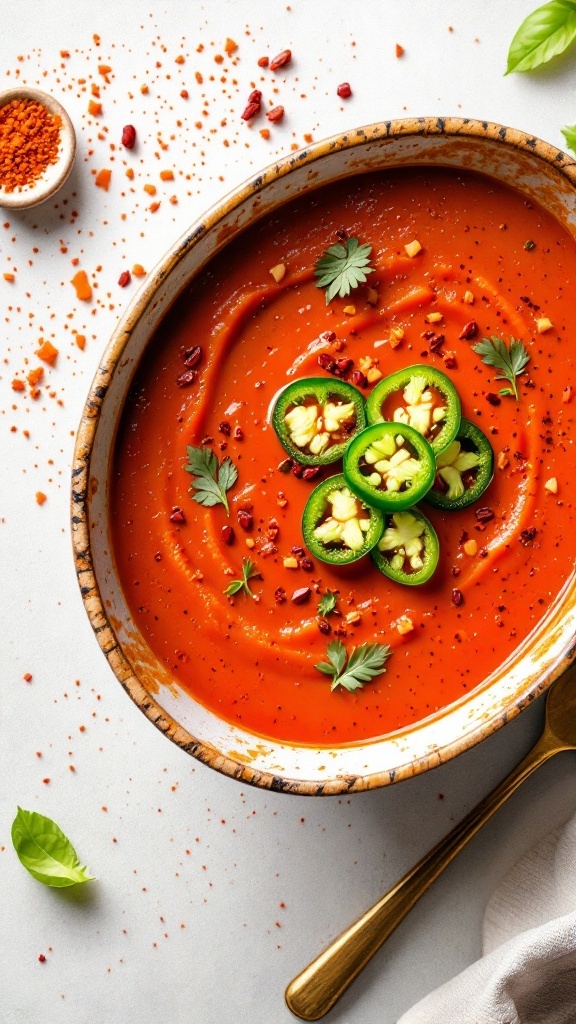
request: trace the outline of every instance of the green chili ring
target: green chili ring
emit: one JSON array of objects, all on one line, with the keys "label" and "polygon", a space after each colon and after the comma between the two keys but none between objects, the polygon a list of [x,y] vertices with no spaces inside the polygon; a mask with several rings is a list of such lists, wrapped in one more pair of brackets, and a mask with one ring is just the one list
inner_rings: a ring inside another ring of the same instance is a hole
[{"label": "green chili ring", "polygon": [[373,390],[367,399],[366,410],[369,424],[384,421],[383,407],[388,397],[396,392],[403,392],[412,378],[421,377],[426,378],[426,385],[434,388],[444,397],[446,413],[441,427],[437,423],[438,431],[433,437],[423,433],[434,452],[442,452],[457,435],[461,418],[461,403],[457,390],[449,378],[439,370],[431,366],[417,364],[398,371],[380,381]]},{"label": "green chili ring", "polygon": [[[458,511],[469,506],[478,500],[485,492],[492,480],[494,472],[494,452],[486,435],[473,423],[463,418],[455,439],[448,448],[437,456],[436,481],[425,497],[425,501],[432,506],[447,511]],[[466,486],[463,474],[475,473],[474,481],[471,486]],[[436,485],[439,477],[448,490],[442,490]],[[468,465],[472,460],[469,456],[476,456],[476,465]],[[457,474],[449,472],[451,467]]]},{"label": "green chili ring", "polygon": [[[316,378],[305,378],[294,381],[281,391],[273,409],[271,421],[280,442],[290,457],[302,465],[328,465],[341,458],[350,439],[366,426],[366,418],[364,397],[356,387],[344,381],[320,377]],[[300,425],[300,436],[304,438],[310,436],[309,442],[301,446],[297,445],[294,439],[298,434],[296,427],[292,432],[286,422],[286,417],[293,415],[295,409],[301,408],[306,419],[305,410],[313,405],[324,407],[330,402],[339,404],[343,407],[353,406],[353,417],[341,422],[340,429],[330,432],[320,430],[312,423]],[[315,453],[314,442],[324,437],[324,447]]]},{"label": "green chili ring", "polygon": [[[426,493],[434,481],[435,469],[434,453],[426,440],[413,428],[400,423],[380,422],[366,428],[350,442],[344,456],[344,475],[349,487],[368,505],[390,513],[406,509],[417,503]],[[398,461],[400,449],[407,453],[402,463]]]},{"label": "green chili ring", "polygon": [[395,513],[387,524],[382,537],[370,554],[377,568],[388,578],[401,584],[413,586],[425,583],[431,578],[437,567],[439,559],[439,541],[433,526],[418,508],[414,507],[409,510]]},{"label": "green chili ring", "polygon": [[[384,516],[377,510],[367,506],[351,492],[343,475],[339,474],[323,480],[311,493],[305,506],[302,519],[302,528],[305,544],[313,555],[324,562],[335,565],[344,565],[358,560],[368,553],[379,541],[384,528]],[[357,514],[336,520],[332,513],[342,516],[351,512],[354,506]],[[367,523],[366,529],[360,526],[360,521]]]}]

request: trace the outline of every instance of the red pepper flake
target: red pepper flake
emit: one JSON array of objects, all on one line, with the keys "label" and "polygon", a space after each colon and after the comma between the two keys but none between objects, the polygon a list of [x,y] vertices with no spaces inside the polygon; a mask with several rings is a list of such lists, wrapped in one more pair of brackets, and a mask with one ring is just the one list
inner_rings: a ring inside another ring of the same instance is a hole
[{"label": "red pepper flake", "polygon": [[129,270],[124,270],[121,274],[118,280],[118,285],[123,288],[129,284],[131,280],[131,275]]},{"label": "red pepper flake", "polygon": [[176,382],[178,387],[186,387],[194,383],[196,379],[197,374],[195,370],[187,370],[177,378]]},{"label": "red pepper flake", "polygon": [[109,169],[101,169],[97,174],[95,178],[95,185],[107,192],[109,187],[112,171]]},{"label": "red pepper flake", "polygon": [[170,515],[169,518],[172,523],[182,524],[186,523],[186,517],[184,511],[177,506],[174,506]]},{"label": "red pepper flake", "polygon": [[452,591],[452,601],[455,606],[460,607],[464,602],[464,597],[462,593],[459,589],[455,588]]},{"label": "red pepper flake", "polygon": [[337,95],[341,98],[349,98],[352,94],[351,85],[347,82],[342,82],[337,88]]},{"label": "red pepper flake", "polygon": [[43,784],[50,784],[50,780],[51,781],[49,777],[42,779]]},{"label": "red pepper flake", "polygon": [[180,97],[184,99],[188,99],[189,95],[188,90],[184,89],[183,88],[180,92]]},{"label": "red pepper flake", "polygon": [[230,438],[231,432],[231,424],[227,421],[221,421],[218,428],[219,432],[225,436]]},{"label": "red pepper flake", "polygon": [[366,375],[360,370],[355,370],[352,374],[350,379],[352,384],[358,387],[364,388],[367,387],[368,383]]},{"label": "red pepper flake", "polygon": [[273,123],[277,123],[283,119],[285,111],[283,106],[280,105],[273,108],[266,113],[266,116],[269,121]]},{"label": "red pepper flake", "polygon": [[487,507],[483,507],[475,510],[476,520],[480,523],[486,523],[490,521],[494,518],[494,512],[491,508]]},{"label": "red pepper flake", "polygon": [[42,963],[46,962],[46,958],[44,954],[41,953],[40,955],[39,953],[38,960],[41,964]]},{"label": "red pepper flake", "polygon": [[184,364],[187,368],[192,369],[198,365],[202,356],[202,348],[199,346],[195,346],[185,351],[184,356]]},{"label": "red pepper flake", "polygon": [[469,340],[475,337],[478,333],[479,328],[477,322],[473,320],[465,324],[459,336],[459,340]]},{"label": "red pepper flake", "polygon": [[134,264],[132,271],[132,275],[136,277],[142,277],[146,275],[146,272],[143,266],[139,264]]},{"label": "red pepper flake", "polygon": [[520,541],[523,546],[527,546],[531,544],[535,538],[537,534],[537,528],[533,527],[521,531],[520,536]]},{"label": "red pepper flake", "polygon": [[262,138],[266,140],[270,139],[270,130],[266,128],[262,128],[264,129],[260,129],[259,133]]},{"label": "red pepper flake", "polygon": [[400,58],[404,55],[405,51],[404,47],[400,44],[397,43],[395,46],[395,52],[396,58]]},{"label": "red pepper flake", "polygon": [[123,128],[121,140],[122,145],[127,149],[131,150],[134,148],[136,140],[136,130],[133,125],[129,124]]},{"label": "red pepper flake", "polygon": [[490,405],[497,407],[501,404],[501,399],[499,395],[495,393],[486,393],[486,399]]},{"label": "red pepper flake", "polygon": [[269,63],[270,70],[275,71],[287,65],[291,62],[292,56],[291,50],[287,49],[282,51],[275,57]]},{"label": "red pepper flake", "polygon": [[261,107],[260,103],[253,102],[249,102],[240,117],[246,121],[250,120],[260,111]]},{"label": "red pepper flake", "polygon": [[321,466],[308,466],[303,469],[302,476],[303,480],[309,481],[314,480],[319,474],[321,470]]},{"label": "red pepper flake", "polygon": [[318,618],[317,621],[318,628],[321,634],[325,635],[329,635],[331,632],[331,627],[329,622],[324,618]]},{"label": "red pepper flake", "polygon": [[241,427],[240,426],[236,426],[234,430],[234,439],[238,441],[243,441],[244,439],[244,433]]},{"label": "red pepper flake", "polygon": [[277,604],[283,604],[286,600],[286,594],[284,588],[278,587],[274,593],[275,600]]}]

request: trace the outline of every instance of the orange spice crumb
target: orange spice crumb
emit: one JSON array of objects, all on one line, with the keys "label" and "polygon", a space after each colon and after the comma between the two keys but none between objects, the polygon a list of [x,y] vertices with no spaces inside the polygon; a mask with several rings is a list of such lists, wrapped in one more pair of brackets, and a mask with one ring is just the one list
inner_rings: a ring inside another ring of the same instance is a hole
[{"label": "orange spice crumb", "polygon": [[181,65],[185,63],[185,57],[181,54],[179,54],[175,59],[175,63]]},{"label": "orange spice crumb", "polygon": [[16,279],[14,274],[9,272],[5,272],[3,275],[4,280],[8,282],[12,282]]},{"label": "orange spice crumb", "polygon": [[202,74],[198,71],[196,71],[195,74],[195,79],[198,84],[202,84],[203,82],[203,78]]},{"label": "orange spice crumb", "polygon": [[25,390],[25,383],[21,380],[17,378],[13,378],[11,386],[13,391],[20,392]]},{"label": "orange spice crumb", "polygon": [[98,70],[99,74],[105,77],[112,72],[111,66],[103,64],[98,64]]},{"label": "orange spice crumb", "polygon": [[235,52],[238,48],[238,44],[232,39],[228,37],[226,40],[224,49],[229,56]]},{"label": "orange spice crumb", "polygon": [[38,339],[41,343],[39,349],[35,351],[35,354],[43,361],[52,366],[55,364],[59,351],[50,341],[46,341],[42,339]]},{"label": "orange spice crumb", "polygon": [[77,346],[80,350],[84,350],[85,346],[86,340],[85,336],[81,334],[75,334],[75,342]]},{"label": "orange spice crumb", "polygon": [[91,86],[91,95],[98,99],[100,98],[100,88],[96,83],[92,83]]},{"label": "orange spice crumb", "polygon": [[173,205],[177,205],[178,203],[178,198],[176,195],[172,195],[169,199],[169,202]]},{"label": "orange spice crumb", "polygon": [[93,116],[97,116],[101,115],[102,111],[102,104],[98,103],[91,99],[88,104],[88,113]]},{"label": "orange spice crumb", "polygon": [[69,58],[70,56],[70,54],[68,50],[61,50],[60,53],[60,57],[63,58]]},{"label": "orange spice crumb", "polygon": [[144,185],[144,191],[150,195],[155,195],[157,191],[156,186],[152,184],[149,183]]},{"label": "orange spice crumb", "polygon": [[405,51],[403,46],[397,43],[395,47],[395,53],[397,58],[401,58],[404,54]]},{"label": "orange spice crumb", "polygon": [[149,93],[149,88],[147,84],[142,84],[140,87],[140,92],[145,95]]},{"label": "orange spice crumb", "polygon": [[74,276],[71,281],[71,282],[76,290],[77,299],[84,301],[90,301],[92,297],[92,289],[84,270],[79,270]]},{"label": "orange spice crumb", "polygon": [[262,138],[266,140],[270,138],[270,130],[266,128],[262,129],[261,129],[259,133]]},{"label": "orange spice crumb", "polygon": [[44,374],[44,367],[37,367],[29,372],[27,375],[27,380],[29,384],[33,387],[39,383],[42,378]]},{"label": "orange spice crumb", "polygon": [[27,682],[31,682],[33,677],[32,676],[31,672],[26,672],[23,676],[23,681]]},{"label": "orange spice crumb", "polygon": [[132,180],[134,179],[135,175],[133,168],[128,168],[125,173],[126,177]]},{"label": "orange spice crumb", "polygon": [[134,264],[132,271],[133,276],[138,277],[145,276],[146,272],[142,265],[138,264]]},{"label": "orange spice crumb", "polygon": [[163,181],[174,180],[174,174],[172,170],[164,170],[160,172],[160,179]]},{"label": "orange spice crumb", "polygon": [[0,185],[8,192],[12,192],[16,188],[31,183],[43,174],[48,166],[56,162],[58,158],[61,126],[61,119],[52,113],[41,103],[27,99],[18,99],[5,104],[0,109]]},{"label": "orange spice crumb", "polygon": [[109,169],[101,169],[97,174],[95,178],[95,185],[103,190],[108,191],[109,186],[111,178],[112,171]]},{"label": "orange spice crumb", "polygon": [[214,62],[218,64],[222,64],[224,59],[222,55],[217,53],[214,57]]},{"label": "orange spice crumb", "polygon": [[[43,505],[46,500],[47,500],[47,497],[43,492],[39,491],[37,492],[36,493],[36,501],[38,505]],[[46,781],[50,781],[48,780],[43,780]]]},{"label": "orange spice crumb", "polygon": [[188,90],[184,89],[182,89],[180,93],[180,97],[184,99],[188,99],[189,97],[189,95]]},{"label": "orange spice crumb", "polygon": [[151,204],[149,209],[151,213],[155,213],[159,208],[161,204],[160,202],[155,202]]}]

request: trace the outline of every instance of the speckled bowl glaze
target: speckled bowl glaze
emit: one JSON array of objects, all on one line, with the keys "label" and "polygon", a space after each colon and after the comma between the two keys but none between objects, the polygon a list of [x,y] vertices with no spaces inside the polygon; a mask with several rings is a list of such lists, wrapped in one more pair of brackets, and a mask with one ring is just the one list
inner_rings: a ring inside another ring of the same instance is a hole
[{"label": "speckled bowl glaze", "polygon": [[55,195],[68,179],[73,167],[76,151],[76,137],[72,121],[63,106],[52,96],[36,88],[20,86],[0,93],[0,108],[13,101],[21,99],[35,101],[41,104],[61,120],[59,147],[57,160],[47,166],[45,171],[30,183],[8,192],[0,185],[0,207],[12,209],[27,209],[37,206]]},{"label": "speckled bowl glaze", "polygon": [[220,719],[183,691],[157,660],[132,622],[115,570],[107,517],[109,472],[115,432],[133,374],[162,317],[185,286],[213,256],[247,225],[302,192],[358,173],[405,165],[443,165],[480,171],[513,186],[541,203],[576,236],[576,162],[535,137],[495,124],[462,118],[421,118],[378,123],[323,141],[270,167],[223,199],[177,241],[153,272],[116,329],[88,395],[77,438],[72,478],[72,532],[77,574],[83,601],[96,637],[114,673],[134,702],[165,735],[199,760],[236,779],[270,789],[304,795],[342,794],[383,786],[428,770],[471,747],[506,723],[558,678],[576,652],[576,581],[572,578],[536,630],[500,669],[460,700],[410,727],[368,742],[336,748],[295,746],[260,738]]}]

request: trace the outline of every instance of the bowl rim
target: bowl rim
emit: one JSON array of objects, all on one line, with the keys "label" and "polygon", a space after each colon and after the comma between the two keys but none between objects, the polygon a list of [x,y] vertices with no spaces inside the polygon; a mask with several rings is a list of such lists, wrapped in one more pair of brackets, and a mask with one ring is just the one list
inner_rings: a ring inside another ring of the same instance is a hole
[{"label": "bowl rim", "polygon": [[76,135],[72,121],[67,111],[55,97],[35,87],[20,85],[0,91],[0,108],[17,99],[30,99],[39,102],[51,112],[61,118],[61,150],[55,163],[48,166],[54,169],[54,173],[46,181],[42,174],[28,185],[19,190],[6,193],[0,185],[0,208],[19,210],[30,209],[53,197],[66,182],[73,168],[76,152]]},{"label": "bowl rim", "polygon": [[[71,534],[76,573],[84,606],[94,633],[114,673],[132,700],[156,727],[187,753],[223,774],[250,785],[304,796],[333,795],[371,790],[419,774],[449,760],[496,732],[550,686],[570,665],[576,653],[573,643],[545,678],[537,677],[503,710],[496,709],[463,736],[455,738],[423,756],[408,761],[392,771],[387,769],[363,775],[333,777],[324,781],[295,779],[252,767],[194,737],[172,717],[138,679],[120,643],[101,595],[93,566],[89,521],[91,457],[105,393],[130,337],[166,276],[181,262],[199,240],[234,209],[292,171],[315,163],[326,154],[392,138],[426,135],[473,138],[528,152],[565,176],[576,192],[576,160],[548,143],[521,130],[474,118],[433,116],[382,121],[328,137],[264,168],[228,193],[182,234],[152,270],[114,329],[89,389],[75,443],[71,479]],[[364,744],[379,742],[377,737]]]}]

